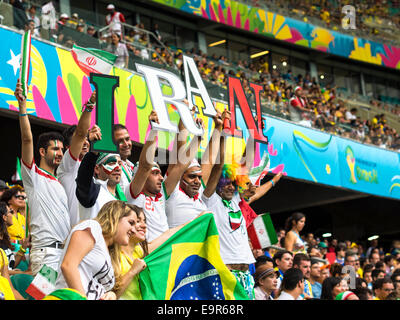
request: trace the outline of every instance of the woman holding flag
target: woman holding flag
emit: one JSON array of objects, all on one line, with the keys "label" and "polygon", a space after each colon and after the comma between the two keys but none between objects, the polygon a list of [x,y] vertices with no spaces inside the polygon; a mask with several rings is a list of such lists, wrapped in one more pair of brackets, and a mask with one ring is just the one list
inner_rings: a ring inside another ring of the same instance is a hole
[{"label": "woman holding flag", "polygon": [[55,285],[56,289],[70,288],[77,291],[89,300],[115,300],[116,296],[113,290],[115,283],[115,275],[111,257],[119,257],[121,253],[121,246],[125,246],[129,244],[130,237],[137,232],[135,228],[136,222],[136,208],[119,200],[115,200],[107,203],[102,207],[95,219],[85,220],[74,227],[67,239],[62,257],[57,280]]}]

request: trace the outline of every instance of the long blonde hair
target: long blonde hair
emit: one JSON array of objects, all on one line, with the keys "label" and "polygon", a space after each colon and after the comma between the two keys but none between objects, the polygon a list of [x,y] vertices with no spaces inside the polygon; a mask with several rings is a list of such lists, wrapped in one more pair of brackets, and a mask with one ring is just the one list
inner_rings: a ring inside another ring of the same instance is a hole
[{"label": "long blonde hair", "polygon": [[[133,210],[137,215],[140,213],[140,208],[136,207],[138,206],[128,204],[120,200],[114,200],[105,204],[100,210],[95,220],[98,221],[101,226],[104,239],[112,239],[116,233],[119,221],[123,218],[130,215]],[[121,246],[116,243],[112,243],[108,248],[110,254],[112,265],[114,270],[115,282],[114,290],[117,291],[120,285],[121,281],[121,265],[120,261],[121,251]]]}]

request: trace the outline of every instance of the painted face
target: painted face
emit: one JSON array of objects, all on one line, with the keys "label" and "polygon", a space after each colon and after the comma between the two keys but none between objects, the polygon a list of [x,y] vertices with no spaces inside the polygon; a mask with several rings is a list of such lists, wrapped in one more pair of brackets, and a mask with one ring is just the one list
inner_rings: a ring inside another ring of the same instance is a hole
[{"label": "painted face", "polygon": [[201,169],[200,167],[190,167],[183,175],[180,184],[180,186],[190,198],[198,194],[199,190],[201,186],[201,180],[202,176]]},{"label": "painted face", "polygon": [[130,237],[138,231],[136,231],[136,227],[137,217],[135,211],[131,210],[130,214],[126,216],[121,218],[118,223],[117,230],[115,234],[113,239],[115,243],[124,246],[128,245]]},{"label": "painted face", "polygon": [[121,130],[116,130],[114,133],[114,140],[116,143],[119,149],[119,153],[121,157],[121,159],[125,161],[131,154],[132,148],[132,142],[129,134],[127,130],[125,129],[119,129]]},{"label": "painted face", "polygon": [[42,157],[45,161],[48,166],[54,168],[58,167],[58,166],[61,162],[63,155],[63,144],[61,141],[57,140],[51,140],[50,142],[49,140],[49,145],[46,150],[44,154]]},{"label": "painted face", "polygon": [[222,187],[220,192],[220,196],[225,200],[230,200],[233,198],[235,190],[235,186],[231,180],[230,183]]},{"label": "painted face", "polygon": [[116,184],[115,185],[119,183],[121,179],[121,159],[117,156],[110,156],[106,161],[99,165],[98,166],[98,170],[96,170],[97,175],[98,173],[98,178],[103,181],[108,180],[108,183],[112,184]]}]

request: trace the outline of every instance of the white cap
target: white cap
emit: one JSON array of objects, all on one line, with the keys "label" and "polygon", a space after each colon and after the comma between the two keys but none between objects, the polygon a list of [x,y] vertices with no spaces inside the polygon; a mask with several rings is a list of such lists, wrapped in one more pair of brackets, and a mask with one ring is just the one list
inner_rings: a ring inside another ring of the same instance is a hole
[{"label": "white cap", "polygon": [[115,6],[113,4],[109,4],[107,7],[107,9],[115,9]]},{"label": "white cap", "polygon": [[78,18],[78,14],[76,13],[74,13],[73,12],[72,17],[74,17]]},{"label": "white cap", "polygon": [[69,18],[69,17],[66,13],[62,13],[60,16],[60,20],[62,18]]}]

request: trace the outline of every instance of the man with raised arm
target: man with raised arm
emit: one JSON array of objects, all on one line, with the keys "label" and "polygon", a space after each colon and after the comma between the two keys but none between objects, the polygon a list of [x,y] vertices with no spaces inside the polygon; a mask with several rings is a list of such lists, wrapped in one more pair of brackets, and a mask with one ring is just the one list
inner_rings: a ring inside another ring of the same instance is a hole
[{"label": "man with raised arm", "polygon": [[[166,211],[168,222],[170,228],[176,227],[193,219],[208,209],[201,197],[210,176],[212,168],[216,159],[220,145],[220,138],[224,119],[227,112],[222,113],[218,112],[214,119],[215,127],[206,149],[202,157],[201,166],[195,157],[184,172],[179,182],[169,197],[166,202]],[[177,145],[178,153],[184,145],[187,135],[187,130],[183,125],[181,120],[179,126],[180,133],[177,140]],[[172,169],[175,164],[170,164],[168,168],[168,174]]]},{"label": "man with raised arm", "polygon": [[57,170],[57,176],[60,182],[66,190],[70,215],[71,226],[73,226],[80,221],[79,212],[79,202],[76,196],[76,179],[78,174],[78,170],[82,160],[85,155],[90,149],[90,141],[97,140],[101,138],[100,128],[96,125],[89,131],[91,119],[91,113],[95,106],[96,96],[96,92],[94,92],[83,108],[81,116],[77,125],[70,126],[70,127],[63,131],[64,145],[67,149],[64,155],[60,165]]},{"label": "man with raised arm", "polygon": [[40,135],[37,142],[36,150],[38,154],[39,166],[35,163],[34,156],[34,146],[32,133],[26,105],[26,97],[22,95],[22,88],[20,80],[18,80],[15,93],[19,106],[19,120],[21,135],[21,156],[22,160],[21,171],[22,179],[28,200],[30,216],[30,229],[32,240],[32,246],[30,254],[31,267],[33,275],[36,275],[44,264],[56,270],[60,261],[64,241],[68,235],[71,228],[67,194],[55,174],[57,168],[61,162],[63,155],[63,138],[61,134],[56,132],[47,132]]},{"label": "man with raised arm", "polygon": [[131,155],[132,151],[132,143],[129,132],[125,126],[121,124],[115,124],[113,127],[113,138],[118,148],[118,150],[121,160],[121,169],[122,169],[120,185],[123,191],[129,185],[133,178],[134,164],[128,159]]},{"label": "man with raised arm", "polygon": [[225,164],[225,137],[221,136],[221,141],[219,162],[214,165],[209,180],[202,197],[208,208],[212,208],[219,235],[221,258],[245,289],[250,299],[254,299],[254,280],[249,271],[249,265],[255,262],[249,243],[245,219],[242,214],[239,205],[240,199],[235,182],[235,177],[231,163]]},{"label": "man with raised arm", "polygon": [[[147,241],[150,242],[169,229],[165,208],[165,202],[174,190],[184,172],[194,157],[199,147],[200,141],[200,137],[194,137],[187,149],[182,150],[182,157],[178,157],[177,164],[172,167],[164,180],[159,165],[154,160],[156,146],[157,130],[152,129],[149,134],[145,146],[149,145],[148,149],[143,149],[140,155],[139,161],[135,168],[134,177],[129,188],[126,188],[125,192],[128,202],[142,208],[146,217],[148,228],[146,236]],[[159,123],[156,112],[152,111],[149,120]]]}]

